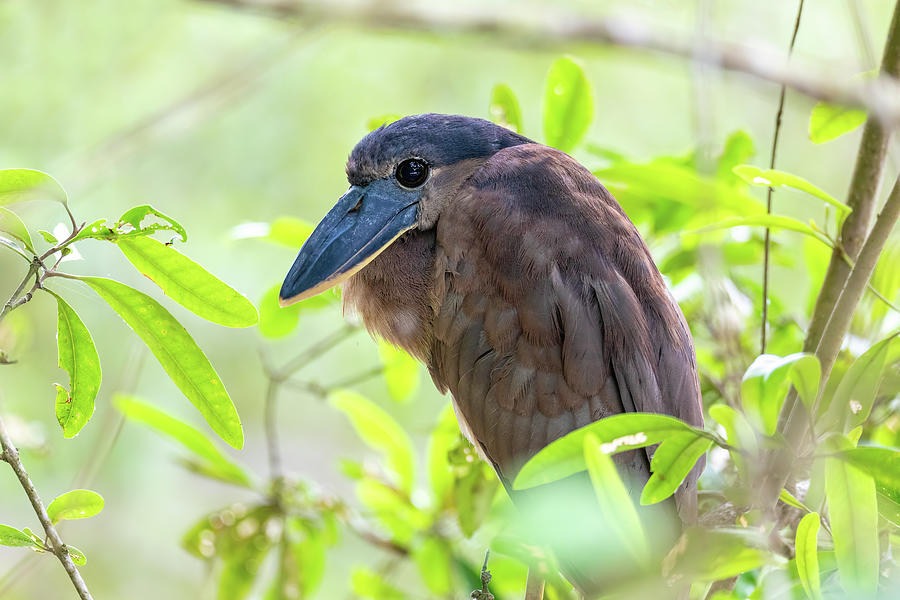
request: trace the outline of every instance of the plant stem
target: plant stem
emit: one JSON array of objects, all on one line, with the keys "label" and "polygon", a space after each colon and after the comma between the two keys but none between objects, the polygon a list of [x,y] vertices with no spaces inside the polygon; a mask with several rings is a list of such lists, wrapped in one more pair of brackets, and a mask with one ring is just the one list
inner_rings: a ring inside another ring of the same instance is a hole
[{"label": "plant stem", "polygon": [[0,443],[2,447],[4,459],[12,468],[19,480],[46,534],[49,547],[61,562],[79,595],[82,600],[92,600],[92,597],[80,573],[71,558],[66,547],[50,519],[42,502],[19,457],[18,451],[11,441],[2,418],[0,418]]},{"label": "plant stem", "polygon": [[[762,295],[762,309],[760,339],[760,354],[765,353],[767,337],[768,309],[768,294],[770,259],[770,228],[765,228]],[[786,96],[786,85],[782,84],[776,114],[769,168],[775,169],[776,156]],[[788,49],[788,58],[792,54],[798,33],[803,9],[804,0],[800,0]],[[767,188],[767,216],[772,213],[773,200],[772,198],[774,190],[771,186]]]}]

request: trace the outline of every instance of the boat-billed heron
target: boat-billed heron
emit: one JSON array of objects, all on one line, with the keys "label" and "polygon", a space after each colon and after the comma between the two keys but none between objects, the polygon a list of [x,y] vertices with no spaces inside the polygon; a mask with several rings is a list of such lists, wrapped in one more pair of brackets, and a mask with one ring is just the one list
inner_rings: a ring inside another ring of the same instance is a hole
[{"label": "boat-billed heron", "polygon": [[[531,491],[512,491],[511,483],[524,462],[553,440],[606,416],[633,411],[670,414],[695,426],[703,425],[696,361],[688,327],[638,231],[606,188],[572,157],[484,120],[452,115],[426,114],[407,117],[368,133],[351,152],[346,169],[350,187],[303,245],[280,290],[282,305],[302,300],[343,282],[343,305],[359,313],[369,331],[403,348],[426,364],[438,389],[451,394],[461,429],[494,468],[516,504],[527,510],[542,501],[545,525],[560,538],[551,543],[565,575],[585,594],[595,594],[611,574],[591,548],[604,531],[584,524],[575,497],[587,477],[575,477]],[[613,456],[625,480],[639,492],[650,474],[649,450],[639,449]],[[698,465],[673,498],[682,522],[695,519]]]}]

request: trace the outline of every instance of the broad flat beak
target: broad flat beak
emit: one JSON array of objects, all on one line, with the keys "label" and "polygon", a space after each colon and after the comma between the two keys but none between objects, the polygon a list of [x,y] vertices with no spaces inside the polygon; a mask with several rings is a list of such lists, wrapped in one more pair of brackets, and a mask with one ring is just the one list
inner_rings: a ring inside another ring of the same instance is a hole
[{"label": "broad flat beak", "polygon": [[402,190],[388,180],[378,180],[364,187],[352,186],[318,225],[302,247],[281,287],[279,301],[282,307],[313,296],[342,282],[361,269],[405,232],[415,227],[419,194]]}]

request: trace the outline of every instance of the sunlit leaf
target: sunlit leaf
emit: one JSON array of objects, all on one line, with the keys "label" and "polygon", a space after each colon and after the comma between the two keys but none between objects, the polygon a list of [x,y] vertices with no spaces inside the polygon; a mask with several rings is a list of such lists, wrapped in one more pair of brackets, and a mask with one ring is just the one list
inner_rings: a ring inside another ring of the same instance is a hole
[{"label": "sunlit leaf", "polygon": [[645,534],[635,507],[611,457],[601,449],[602,443],[594,434],[587,434],[584,438],[584,456],[587,468],[598,502],[598,514],[611,531],[619,538],[610,544],[623,546],[635,561],[645,564],[649,557],[649,551]]},{"label": "sunlit leaf", "polygon": [[273,542],[266,533],[265,527],[260,527],[257,531],[241,540],[239,545],[235,546],[233,551],[226,556],[223,569],[219,578],[217,599],[222,600],[242,600],[248,596],[252,590],[261,565],[272,546]]},{"label": "sunlit leaf", "polygon": [[113,398],[115,406],[129,419],[143,424],[172,439],[194,454],[217,468],[217,472],[221,473],[228,480],[236,484],[249,487],[251,483],[251,479],[244,469],[230,460],[219,448],[216,444],[200,431],[151,405],[128,396],[117,395]]},{"label": "sunlit leaf", "polygon": [[722,153],[719,157],[717,162],[716,175],[717,179],[726,181],[733,180],[737,182],[741,181],[733,172],[733,168],[745,162],[754,155],[755,151],[754,144],[749,134],[742,130],[738,130],[729,135],[725,143]]},{"label": "sunlit leaf", "polygon": [[806,354],[793,363],[790,368],[788,374],[788,378],[791,383],[797,390],[802,402],[810,409],[813,405],[817,397],[820,384],[821,374],[821,366],[817,357],[812,354]]},{"label": "sunlit leaf", "polygon": [[767,435],[774,435],[779,414],[783,405],[788,386],[787,378],[790,370],[795,363],[808,360],[806,353],[796,353],[785,357],[769,354],[759,355],[744,373],[741,386],[741,400],[744,411],[757,428]]},{"label": "sunlit leaf", "polygon": [[66,192],[63,188],[53,177],[46,173],[37,170],[16,168],[18,169],[0,169],[0,206],[41,198],[46,198],[65,204],[67,200]]},{"label": "sunlit leaf", "polygon": [[782,489],[779,495],[779,499],[783,502],[788,505],[802,510],[805,512],[815,512],[785,489]]},{"label": "sunlit leaf", "polygon": [[892,335],[875,344],[853,362],[840,380],[828,407],[826,422],[830,424],[836,423],[839,428],[843,423],[845,432],[865,422],[870,413],[878,391],[878,386],[884,373],[885,361],[891,345],[896,337]]},{"label": "sunlit leaf", "polygon": [[35,547],[35,544],[32,538],[22,531],[6,525],[0,524],[0,545],[12,547]]},{"label": "sunlit leaf", "polygon": [[176,385],[195,406],[213,430],[227,443],[236,448],[243,447],[243,433],[239,416],[222,382],[205,355],[184,327],[163,307],[151,297],[135,289],[110,279],[91,277],[84,277],[84,281],[107,302],[144,342]]},{"label": "sunlit leaf", "polygon": [[849,213],[852,209],[847,205],[839,201],[829,194],[806,180],[790,173],[773,169],[763,170],[751,165],[740,165],[733,168],[733,172],[750,184],[768,187],[788,187],[805,192],[836,208],[840,212]]},{"label": "sunlit leaf", "polygon": [[7,209],[0,207],[0,232],[5,232],[21,242],[27,250],[33,254],[36,254],[31,237],[26,226],[16,214]]},{"label": "sunlit leaf", "polygon": [[434,537],[427,537],[423,542],[413,550],[412,557],[427,588],[434,595],[445,595],[451,592],[453,586],[452,573],[452,556],[446,542],[440,540]]},{"label": "sunlit leaf", "polygon": [[820,525],[819,515],[813,512],[804,516],[798,524],[795,538],[796,564],[799,577],[804,590],[809,598],[813,600],[822,600],[819,568],[817,536]]},{"label": "sunlit leaf", "polygon": [[853,597],[873,597],[877,587],[879,564],[878,519],[875,483],[871,476],[837,458],[827,458],[826,463],[826,487],[829,517],[841,583],[844,589]]},{"label": "sunlit leaf", "polygon": [[414,454],[412,444],[409,437],[400,425],[384,410],[360,394],[346,390],[338,390],[329,395],[329,403],[347,416],[362,439],[372,447],[384,453],[386,457],[387,466],[397,475],[399,487],[409,495],[412,489],[414,470]]},{"label": "sunlit leaf", "polygon": [[376,117],[370,118],[367,122],[366,126],[369,131],[371,131],[394,122],[402,118],[401,115],[393,113],[388,113]]},{"label": "sunlit leaf", "polygon": [[624,451],[659,443],[673,434],[693,430],[690,426],[676,418],[660,414],[642,413],[627,413],[608,417],[576,430],[554,441],[541,450],[524,465],[514,482],[514,489],[523,489],[558,480],[586,469],[584,458],[584,437],[589,433],[595,435],[600,442],[602,451],[609,454]]},{"label": "sunlit leaf", "polygon": [[687,233],[700,234],[709,233],[709,232],[737,227],[767,227],[774,230],[787,230],[802,233],[815,239],[829,247],[833,247],[832,242],[824,235],[809,225],[794,218],[776,215],[752,215],[750,216],[728,218],[718,223],[703,227]]},{"label": "sunlit leaf", "polygon": [[504,84],[496,84],[492,90],[489,111],[490,117],[493,122],[512,130],[517,133],[522,133],[522,116],[520,106],[518,100],[510,87]]},{"label": "sunlit leaf", "polygon": [[847,448],[840,451],[839,456],[852,465],[874,478],[879,485],[896,490],[900,493],[900,451],[890,448],[863,446],[861,447]]},{"label": "sunlit leaf", "polygon": [[279,305],[280,283],[268,289],[260,301],[259,308],[259,333],[266,338],[280,338],[293,333],[296,329],[302,314],[319,310],[337,305],[340,300],[333,290],[322,293],[284,307]]},{"label": "sunlit leaf", "polygon": [[486,519],[499,487],[499,481],[494,472],[481,461],[473,456],[474,461],[468,464],[468,469],[456,467],[456,479],[452,484],[452,496],[461,532],[467,537],[472,537]]},{"label": "sunlit leaf", "polygon": [[[743,414],[726,404],[716,404],[708,408],[709,415],[725,429],[728,443],[737,448],[750,454],[755,454],[758,447],[756,436],[752,427]],[[735,460],[739,459],[741,455],[735,455]]]},{"label": "sunlit leaf", "polygon": [[[172,231],[176,233],[180,236],[182,241],[187,241],[187,232],[181,224],[171,217],[162,213],[149,205],[142,205],[131,208],[127,211],[119,218],[118,223],[124,225],[130,226],[134,230],[123,232],[123,235],[142,236],[151,234],[160,231]],[[156,217],[160,222],[156,222],[145,225],[144,220],[151,217]]]},{"label": "sunlit leaf", "polygon": [[673,494],[700,458],[708,451],[712,444],[712,440],[699,436],[693,431],[687,431],[668,436],[655,451],[650,466],[652,474],[645,486],[640,499],[642,505],[653,504],[664,500]]},{"label": "sunlit leaf", "polygon": [[196,263],[170,246],[149,237],[121,238],[116,244],[136,269],[155,283],[172,299],[200,317],[223,326],[234,327],[247,327],[256,324],[258,317],[256,309],[249,300]]},{"label": "sunlit leaf", "polygon": [[407,597],[400,589],[389,583],[379,574],[366,568],[358,567],[353,570],[351,578],[351,584],[353,592],[358,597],[369,600],[405,600]]},{"label": "sunlit leaf", "polygon": [[813,108],[810,115],[808,130],[809,139],[814,143],[819,144],[827,142],[855,129],[866,121],[867,113],[862,110],[848,108],[824,102],[819,102]]},{"label": "sunlit leaf", "polygon": [[52,522],[56,523],[61,520],[70,520],[86,518],[94,516],[102,511],[104,507],[104,498],[92,490],[79,489],[62,494],[53,500],[47,507],[47,513]]},{"label": "sunlit leaf", "polygon": [[378,346],[379,355],[384,366],[384,376],[391,398],[398,402],[405,402],[413,396],[418,388],[420,381],[420,370],[418,361],[412,357],[408,353],[385,341],[381,341]]},{"label": "sunlit leaf", "polygon": [[58,311],[57,330],[58,360],[60,368],[68,372],[70,383],[69,391],[57,384],[56,416],[66,438],[72,438],[85,426],[92,416],[95,408],[95,401],[101,381],[101,367],[98,354],[90,333],[75,311],[59,295],[53,294],[56,298]]},{"label": "sunlit leaf", "polygon": [[453,483],[453,469],[448,460],[448,455],[460,436],[456,417],[451,405],[447,404],[442,411],[437,423],[431,431],[428,444],[427,457],[427,465],[429,481],[438,507],[443,507],[449,497],[448,493]]},{"label": "sunlit leaf", "polygon": [[83,566],[87,563],[87,559],[85,555],[82,551],[75,547],[70,544],[66,544],[66,548],[70,557],[71,557],[73,563],[77,566]]},{"label": "sunlit leaf", "polygon": [[712,581],[729,578],[778,560],[767,549],[766,541],[759,532],[748,530],[690,528],[666,558],[663,564],[664,575],[677,574],[689,581]]},{"label": "sunlit leaf", "polygon": [[593,102],[589,83],[580,65],[568,57],[563,57],[554,62],[547,76],[545,85],[543,122],[545,143],[568,153],[581,141],[593,118]]},{"label": "sunlit leaf", "polygon": [[432,524],[432,517],[422,510],[412,504],[407,494],[393,485],[388,484],[370,477],[365,477],[356,484],[356,493],[360,502],[382,527],[390,532],[391,539],[397,543],[404,544],[410,542],[417,533]]}]

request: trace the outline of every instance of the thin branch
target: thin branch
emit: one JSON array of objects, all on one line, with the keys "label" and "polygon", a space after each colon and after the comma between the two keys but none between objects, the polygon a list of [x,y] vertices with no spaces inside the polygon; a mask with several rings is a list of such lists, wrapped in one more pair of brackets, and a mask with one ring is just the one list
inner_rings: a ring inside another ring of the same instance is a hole
[{"label": "thin branch", "polygon": [[[766,227],[764,241],[763,279],[762,290],[762,310],[760,338],[760,354],[765,353],[766,345],[768,317],[768,295],[770,260],[770,228]],[[775,168],[777,150],[786,96],[786,86],[782,83],[776,114],[769,168]],[[788,58],[792,55],[799,29],[803,8],[804,0],[800,0],[798,7],[793,30],[788,49]],[[767,187],[767,216],[772,213],[774,187]]]},{"label": "thin branch", "polygon": [[537,10],[528,10],[524,7],[511,11],[483,4],[467,9],[460,7],[453,11],[435,11],[430,5],[381,0],[365,0],[360,2],[309,0],[198,0],[242,9],[247,9],[281,18],[302,19],[305,25],[333,24],[343,26],[355,26],[373,30],[422,32],[428,34],[476,34],[489,37],[494,41],[519,48],[536,49],[567,47],[582,44],[610,45],[648,51],[684,58],[727,70],[740,72],[793,89],[815,99],[848,106],[865,108],[875,118],[887,124],[900,123],[900,85],[888,76],[868,81],[853,81],[853,73],[836,73],[834,69],[823,70],[791,66],[780,53],[770,48],[753,47],[719,41],[704,43],[703,52],[698,54],[694,41],[671,31],[655,30],[633,19],[611,18],[594,19],[542,5]]},{"label": "thin branch", "polygon": [[280,382],[270,377],[268,381],[264,403],[266,444],[270,478],[273,488],[273,494],[277,502],[281,503],[281,494],[283,490],[284,478],[278,433],[277,416],[277,407],[276,403]]},{"label": "thin branch", "polygon": [[66,547],[50,519],[42,502],[19,457],[17,449],[11,441],[2,418],[0,418],[0,442],[5,460],[12,468],[30,501],[35,512],[46,534],[49,547],[61,562],[78,594],[82,600],[92,600],[92,597],[80,573],[71,558]]},{"label": "thin branch", "polygon": [[349,325],[345,326],[307,349],[286,364],[282,369],[270,372],[269,376],[277,381],[283,381],[296,372],[350,336],[357,331],[356,327]]}]

